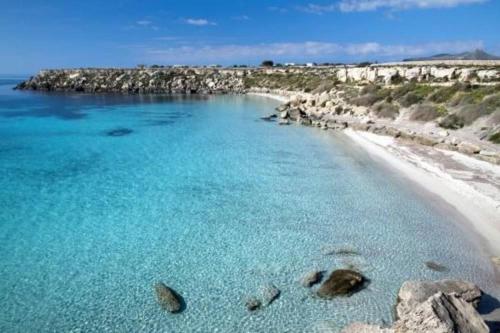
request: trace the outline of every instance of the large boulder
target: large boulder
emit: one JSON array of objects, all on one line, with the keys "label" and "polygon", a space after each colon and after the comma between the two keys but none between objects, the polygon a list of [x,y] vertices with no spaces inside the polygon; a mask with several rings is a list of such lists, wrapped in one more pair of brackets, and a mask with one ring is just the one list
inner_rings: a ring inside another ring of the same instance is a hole
[{"label": "large boulder", "polygon": [[157,300],[161,307],[171,313],[176,313],[182,311],[182,298],[172,289],[167,286],[161,282],[157,282],[154,287],[156,294]]},{"label": "large boulder", "polygon": [[413,311],[418,305],[426,301],[431,296],[439,292],[446,294],[455,293],[465,301],[472,304],[473,307],[477,307],[482,294],[481,290],[475,285],[469,282],[454,280],[441,280],[437,281],[408,281],[404,282],[398,293],[398,296],[396,308],[396,315],[398,318],[402,317],[405,313]]},{"label": "large boulder", "polygon": [[362,288],[366,280],[363,275],[355,271],[346,269],[342,269],[333,271],[329,277],[320,287],[317,292],[317,295],[322,298],[332,298],[338,296],[348,296]]},{"label": "large boulder", "polygon": [[424,332],[429,333],[488,333],[489,329],[479,314],[470,303],[455,293],[449,294],[438,292],[419,305],[411,312],[407,313],[394,324],[395,333],[420,333]]}]

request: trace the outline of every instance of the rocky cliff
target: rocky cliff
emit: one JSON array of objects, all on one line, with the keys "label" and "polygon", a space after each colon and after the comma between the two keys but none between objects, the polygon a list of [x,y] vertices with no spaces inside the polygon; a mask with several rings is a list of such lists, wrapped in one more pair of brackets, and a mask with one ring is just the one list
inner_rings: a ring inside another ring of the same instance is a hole
[{"label": "rocky cliff", "polygon": [[249,88],[259,87],[307,90],[317,89],[322,85],[338,83],[361,83],[400,84],[404,82],[425,82],[434,83],[467,81],[482,83],[500,82],[500,66],[477,66],[473,67],[463,66],[413,65],[409,66],[401,65],[388,66],[378,65],[365,67],[351,67],[347,66],[302,68],[303,67],[277,68],[220,69],[216,68],[157,68],[135,69],[90,69],[44,70],[28,80],[18,85],[17,89],[56,91],[142,93],[239,93]]}]

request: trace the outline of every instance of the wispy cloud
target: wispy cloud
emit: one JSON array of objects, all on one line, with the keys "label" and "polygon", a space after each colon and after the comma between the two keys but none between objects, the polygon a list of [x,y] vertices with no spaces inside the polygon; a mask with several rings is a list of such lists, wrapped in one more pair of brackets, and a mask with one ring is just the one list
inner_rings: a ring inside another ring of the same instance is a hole
[{"label": "wispy cloud", "polygon": [[288,12],[288,9],[283,7],[274,6],[270,6],[266,8],[268,9],[268,10],[273,12],[284,13]]},{"label": "wispy cloud", "polygon": [[440,8],[450,8],[465,5],[478,4],[486,2],[490,0],[341,0],[337,2],[328,4],[320,4],[310,3],[304,6],[297,6],[296,9],[304,12],[321,15],[322,14],[336,11],[345,12],[351,12],[374,11],[379,9],[394,10],[406,10],[415,8],[419,9]]},{"label": "wispy cloud", "polygon": [[250,20],[250,17],[246,15],[242,15],[238,16],[233,16],[232,19],[238,21],[246,21]]},{"label": "wispy cloud", "polygon": [[217,24],[215,23],[203,18],[189,18],[184,21],[186,24],[198,26],[207,26],[211,25],[213,26]]},{"label": "wispy cloud", "polygon": [[153,22],[149,20],[140,20],[135,22],[137,23],[135,24],[142,26],[150,26]]},{"label": "wispy cloud", "polygon": [[320,15],[324,13],[331,12],[338,10],[339,8],[338,4],[322,5],[314,4],[310,3],[305,6],[297,6],[296,9],[304,12],[314,14],[318,14]]},{"label": "wispy cloud", "polygon": [[250,59],[272,58],[287,59],[324,59],[339,56],[362,57],[374,59],[392,57],[402,57],[426,55],[445,52],[460,52],[483,47],[483,43],[479,41],[460,41],[407,45],[403,44],[387,45],[374,42],[345,44],[309,41],[300,43],[277,43],[242,45],[216,45],[194,46],[190,45],[160,49],[145,49],[147,60],[166,62],[175,62],[181,59],[187,63],[229,62],[246,61]]},{"label": "wispy cloud", "polygon": [[483,3],[490,0],[341,0],[338,4],[340,11],[346,12],[359,11],[371,11],[379,9],[405,10],[415,8],[423,9],[432,8],[450,8],[463,5]]}]

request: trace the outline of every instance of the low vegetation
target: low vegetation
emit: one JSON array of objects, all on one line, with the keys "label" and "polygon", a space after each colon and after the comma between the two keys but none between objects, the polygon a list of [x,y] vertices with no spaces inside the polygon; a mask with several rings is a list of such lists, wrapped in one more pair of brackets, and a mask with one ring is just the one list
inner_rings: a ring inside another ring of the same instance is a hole
[{"label": "low vegetation", "polygon": [[338,83],[337,79],[332,76],[321,77],[321,76],[310,73],[274,73],[270,74],[262,73],[258,73],[245,77],[244,82],[246,88],[255,87],[259,87],[271,89],[284,89],[294,91],[299,91],[315,93],[319,93],[333,89]]},{"label": "low vegetation", "polygon": [[399,108],[395,105],[387,102],[383,102],[374,106],[372,110],[374,114],[376,114],[378,117],[385,118],[395,119],[398,116],[399,112]]},{"label": "low vegetation", "polygon": [[426,122],[434,120],[442,116],[444,116],[449,112],[444,107],[434,104],[427,103],[415,105],[412,111],[410,116],[410,120],[417,121],[424,121]]},{"label": "low vegetation", "polygon": [[500,131],[498,132],[497,132],[489,137],[489,141],[494,142],[492,143],[500,144]]}]

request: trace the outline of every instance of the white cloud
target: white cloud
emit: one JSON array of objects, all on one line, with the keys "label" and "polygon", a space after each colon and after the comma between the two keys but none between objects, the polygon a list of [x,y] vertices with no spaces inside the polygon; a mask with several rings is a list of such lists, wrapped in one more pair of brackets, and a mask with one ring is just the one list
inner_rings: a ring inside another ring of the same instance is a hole
[{"label": "white cloud", "polygon": [[387,45],[374,42],[344,44],[308,41],[299,43],[277,43],[242,45],[229,44],[225,45],[185,46],[160,49],[145,49],[146,56],[150,61],[176,62],[180,59],[187,63],[237,62],[268,58],[285,60],[290,59],[329,59],[341,56],[376,59],[383,58],[399,58],[413,56],[429,55],[442,52],[456,53],[484,47],[482,41],[460,41],[407,45],[403,44]]},{"label": "white cloud", "polygon": [[140,20],[135,22],[137,23],[135,24],[142,26],[150,26],[152,23],[152,21],[146,20]]},{"label": "white cloud", "polygon": [[216,25],[216,23],[203,18],[196,19],[194,18],[189,18],[185,20],[185,23],[192,25],[199,26]]},{"label": "white cloud", "polygon": [[301,6],[295,7],[300,11],[301,11],[314,14],[318,14],[320,15],[324,13],[336,11],[338,9],[338,5],[337,4],[323,5],[314,4],[310,3],[305,6]]},{"label": "white cloud", "polygon": [[462,5],[483,3],[490,0],[341,0],[338,4],[339,10],[344,12],[361,11],[371,11],[379,9],[387,9],[402,10],[414,8],[424,9],[429,8],[450,8]]}]

